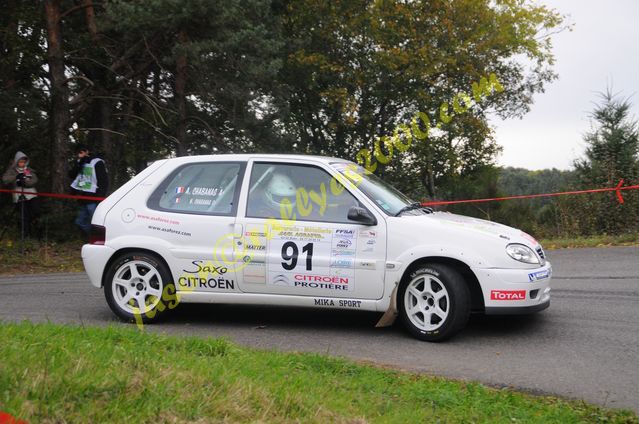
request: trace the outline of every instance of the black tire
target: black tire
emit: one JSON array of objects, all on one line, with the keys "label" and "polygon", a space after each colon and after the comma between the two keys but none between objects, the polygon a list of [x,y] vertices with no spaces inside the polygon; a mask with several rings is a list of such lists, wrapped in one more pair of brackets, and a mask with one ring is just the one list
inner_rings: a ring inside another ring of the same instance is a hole
[{"label": "black tire", "polygon": [[[398,293],[397,300],[399,314],[404,325],[413,336],[423,341],[435,342],[442,341],[449,338],[466,326],[470,312],[470,293],[468,287],[460,273],[450,266],[437,263],[425,263],[403,277]],[[419,292],[422,286],[424,291]],[[407,312],[407,306],[411,310]]]},{"label": "black tire", "polygon": [[[176,289],[169,270],[162,260],[155,255],[147,252],[133,251],[118,256],[110,265],[105,275],[104,284],[104,291],[107,302],[112,311],[121,319],[127,322],[150,323],[157,321],[163,315],[177,306]],[[129,301],[125,301],[129,293],[132,297]],[[138,273],[139,277],[134,275],[134,271]]]}]

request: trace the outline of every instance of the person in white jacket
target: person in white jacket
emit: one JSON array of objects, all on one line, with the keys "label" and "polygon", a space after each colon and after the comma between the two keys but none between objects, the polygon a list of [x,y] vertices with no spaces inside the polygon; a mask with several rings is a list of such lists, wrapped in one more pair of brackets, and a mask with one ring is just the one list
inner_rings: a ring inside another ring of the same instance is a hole
[{"label": "person in white jacket", "polygon": [[[103,159],[97,156],[92,156],[87,146],[79,144],[76,148],[76,159],[69,171],[69,176],[72,180],[71,187],[73,194],[94,197],[106,197],[108,189],[108,177],[105,164]],[[75,223],[87,237],[90,233],[92,216],[99,202],[96,200],[86,200],[80,199],[78,202],[78,211]]]},{"label": "person in white jacket", "polygon": [[37,191],[35,187],[38,181],[37,175],[33,169],[29,167],[29,158],[25,153],[18,151],[13,160],[2,176],[2,183],[14,190],[13,199],[24,230],[24,236],[28,237],[33,235],[36,221],[39,213],[39,208],[37,196]]}]

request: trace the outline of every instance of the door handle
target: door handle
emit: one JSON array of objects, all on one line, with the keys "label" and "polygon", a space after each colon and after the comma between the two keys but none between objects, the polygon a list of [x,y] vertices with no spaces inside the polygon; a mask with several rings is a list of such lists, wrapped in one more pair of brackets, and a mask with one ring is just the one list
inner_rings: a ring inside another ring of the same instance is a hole
[{"label": "door handle", "polygon": [[243,225],[238,223],[234,223],[236,224],[233,224],[233,235],[234,245],[237,246],[242,246],[244,238],[243,235]]}]

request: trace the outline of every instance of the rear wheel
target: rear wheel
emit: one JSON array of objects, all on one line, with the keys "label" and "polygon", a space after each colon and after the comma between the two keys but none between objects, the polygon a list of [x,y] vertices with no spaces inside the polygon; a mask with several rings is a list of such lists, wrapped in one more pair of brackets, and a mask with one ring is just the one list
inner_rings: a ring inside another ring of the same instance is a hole
[{"label": "rear wheel", "polygon": [[404,324],[411,334],[420,340],[433,342],[441,341],[450,337],[460,330],[466,325],[470,311],[470,296],[468,288],[462,276],[453,268],[447,265],[435,263],[431,264],[424,264],[404,278],[400,287],[397,300],[399,313]]},{"label": "rear wheel", "polygon": [[163,299],[163,294],[175,294],[175,289],[169,270],[156,256],[146,252],[130,252],[122,255],[112,262],[106,273],[104,288],[106,300],[113,312],[122,319],[130,322],[134,321],[147,323],[155,321],[172,305],[166,305]]}]

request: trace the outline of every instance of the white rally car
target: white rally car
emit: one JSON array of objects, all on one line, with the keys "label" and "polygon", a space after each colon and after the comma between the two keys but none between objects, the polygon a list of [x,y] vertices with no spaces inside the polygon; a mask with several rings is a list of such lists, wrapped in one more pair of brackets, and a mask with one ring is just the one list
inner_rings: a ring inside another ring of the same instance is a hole
[{"label": "white rally car", "polygon": [[155,162],[99,204],[92,220],[92,238],[82,249],[82,257],[92,285],[104,288],[107,302],[116,315],[127,321],[150,322],[182,303],[269,304],[385,312],[378,325],[391,325],[397,314],[414,337],[429,341],[443,340],[464,327],[471,312],[491,314],[531,313],[549,307],[551,267],[540,245],[532,237],[519,230],[496,223],[423,208],[363,168],[342,159],[315,156],[254,154],[183,157]]}]

